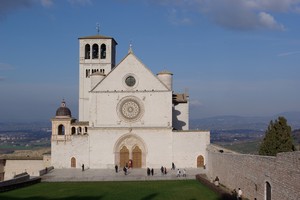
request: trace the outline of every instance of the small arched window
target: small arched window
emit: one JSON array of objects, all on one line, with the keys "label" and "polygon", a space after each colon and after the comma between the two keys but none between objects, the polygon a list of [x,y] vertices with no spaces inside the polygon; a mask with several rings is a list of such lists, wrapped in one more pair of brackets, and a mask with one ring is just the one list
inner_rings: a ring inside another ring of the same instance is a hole
[{"label": "small arched window", "polygon": [[269,182],[266,182],[266,198],[264,199],[268,200],[271,200],[271,186]]},{"label": "small arched window", "polygon": [[85,59],[90,59],[90,46],[91,45],[87,44],[85,46]]},{"label": "small arched window", "polygon": [[74,127],[72,127],[71,132],[72,135],[76,134],[76,128]]},{"label": "small arched window", "polygon": [[92,51],[92,57],[93,59],[97,59],[98,57],[99,52],[99,48],[97,44],[93,44],[92,49],[93,53]]},{"label": "small arched window", "polygon": [[99,58],[104,59],[106,58],[106,46],[107,45],[103,44],[101,46],[101,57]]},{"label": "small arched window", "polygon": [[85,133],[87,133],[88,129],[87,131],[87,127],[85,127]]},{"label": "small arched window", "polygon": [[65,135],[65,127],[63,125],[59,125],[58,128],[58,135]]}]

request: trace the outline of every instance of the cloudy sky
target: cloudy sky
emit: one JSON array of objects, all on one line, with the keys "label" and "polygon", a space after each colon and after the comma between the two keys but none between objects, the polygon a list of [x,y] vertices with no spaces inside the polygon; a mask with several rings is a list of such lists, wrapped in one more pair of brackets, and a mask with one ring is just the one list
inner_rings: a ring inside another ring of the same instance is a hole
[{"label": "cloudy sky", "polygon": [[100,34],[113,37],[118,42],[117,51],[117,63],[125,56],[131,42],[137,57],[156,74],[164,69],[174,72],[174,88],[176,92],[189,92],[191,102],[190,109],[191,118],[202,118],[220,115],[268,116],[287,111],[300,111],[300,0],[135,0],[115,0],[107,1],[85,0],[0,0],[0,121],[35,121],[48,120],[53,116],[62,99],[66,99],[68,106],[76,118],[78,113],[78,37],[96,35],[96,23],[100,23]]}]

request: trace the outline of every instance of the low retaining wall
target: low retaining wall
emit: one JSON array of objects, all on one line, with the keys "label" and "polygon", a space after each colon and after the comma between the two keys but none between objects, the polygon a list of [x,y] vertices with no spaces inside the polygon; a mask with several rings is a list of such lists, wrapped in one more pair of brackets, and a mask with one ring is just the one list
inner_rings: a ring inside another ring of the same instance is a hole
[{"label": "low retaining wall", "polygon": [[29,178],[31,177],[26,173],[21,173],[23,174],[16,175],[15,178],[5,181],[0,182],[0,192],[3,192],[11,190],[20,188],[34,184],[42,182],[40,177],[33,178]]},{"label": "low retaining wall", "polygon": [[208,180],[207,179],[206,177],[202,177],[204,176],[199,174],[197,175],[196,176],[196,180],[200,182],[201,183],[206,186],[213,191],[219,194],[220,195],[220,199],[225,200],[235,200],[238,198],[235,195],[230,193],[225,190],[225,188],[219,186],[219,187],[214,184]]},{"label": "low retaining wall", "polygon": [[39,171],[39,176],[40,176],[44,175],[48,173],[55,168],[52,166],[51,167],[47,167],[44,169]]}]

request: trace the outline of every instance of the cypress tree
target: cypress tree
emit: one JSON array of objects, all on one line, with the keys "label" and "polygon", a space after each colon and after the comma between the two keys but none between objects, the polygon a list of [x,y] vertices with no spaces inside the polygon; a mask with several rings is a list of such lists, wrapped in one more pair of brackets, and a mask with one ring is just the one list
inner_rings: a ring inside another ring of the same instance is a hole
[{"label": "cypress tree", "polygon": [[265,136],[260,146],[259,153],[261,155],[274,156],[278,153],[282,152],[286,152],[295,151],[295,146],[294,146],[291,134],[291,127],[287,124],[287,120],[283,117],[278,117],[278,120],[275,120],[275,122],[271,121],[265,133]]}]

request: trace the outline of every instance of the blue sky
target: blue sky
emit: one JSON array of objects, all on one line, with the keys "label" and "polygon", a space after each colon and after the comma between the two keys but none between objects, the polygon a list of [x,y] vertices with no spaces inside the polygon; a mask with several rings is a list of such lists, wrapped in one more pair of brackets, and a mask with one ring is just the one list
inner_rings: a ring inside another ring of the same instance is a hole
[{"label": "blue sky", "polygon": [[188,90],[191,102],[190,107],[191,119],[222,115],[261,116],[269,116],[288,111],[300,111],[300,0],[143,0],[113,0],[109,1],[79,0],[1,0],[0,6],[0,121],[39,121],[48,120],[53,117],[63,97],[67,101],[67,105],[72,111],[74,118],[78,113],[78,37],[96,35],[96,23],[100,23],[100,34],[113,37],[118,42],[117,51],[117,63],[125,56],[131,42],[135,54],[155,74],[165,69],[174,73],[174,88],[177,93]]}]

